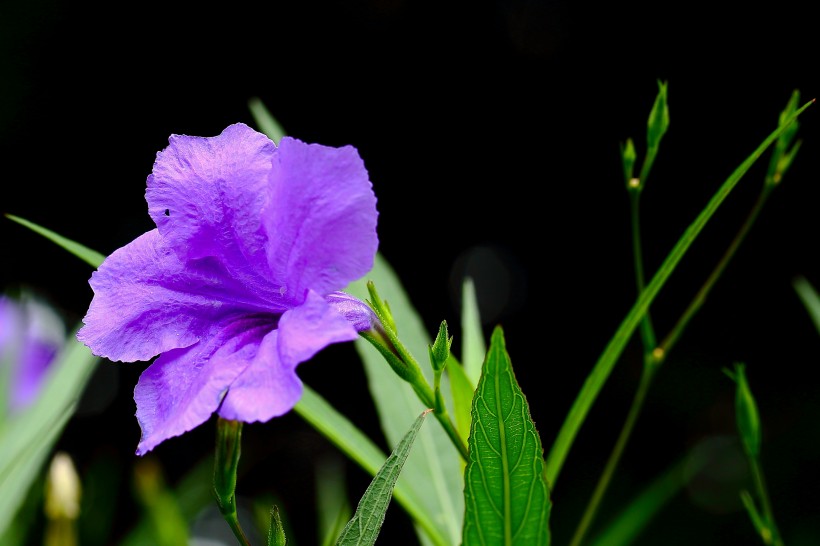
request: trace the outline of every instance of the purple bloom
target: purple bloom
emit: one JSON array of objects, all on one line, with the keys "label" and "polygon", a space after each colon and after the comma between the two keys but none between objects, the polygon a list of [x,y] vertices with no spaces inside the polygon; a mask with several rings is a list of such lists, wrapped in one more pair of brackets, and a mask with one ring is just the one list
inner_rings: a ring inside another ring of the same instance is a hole
[{"label": "purple bloom", "polygon": [[288,412],[298,401],[303,390],[295,368],[331,343],[353,340],[372,323],[372,313],[365,303],[339,291],[371,270],[378,244],[376,200],[363,162],[354,147],[331,148],[284,137],[278,147],[271,140],[243,124],[233,124],[213,138],[172,135],[167,148],[158,153],[146,192],[149,213],[157,227],[112,253],[90,278],[94,296],[77,337],[95,354],[116,361],[139,361],[161,355],[142,373],[134,392],[142,434],[136,454],[143,455],[161,442],[198,426],[216,413],[223,418],[246,422],[265,421]]},{"label": "purple bloom", "polygon": [[65,327],[61,319],[51,307],[30,295],[25,295],[18,300],[5,296],[0,296],[0,364],[4,369],[0,373],[9,373],[8,409],[14,413],[21,411],[35,401],[49,370],[65,340]]}]

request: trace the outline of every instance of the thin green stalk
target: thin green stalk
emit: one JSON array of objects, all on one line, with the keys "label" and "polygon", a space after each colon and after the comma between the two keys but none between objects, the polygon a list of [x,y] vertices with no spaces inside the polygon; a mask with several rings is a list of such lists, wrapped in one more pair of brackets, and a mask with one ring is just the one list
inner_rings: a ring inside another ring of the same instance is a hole
[{"label": "thin green stalk", "polygon": [[657,368],[651,365],[644,365],[642,374],[638,389],[635,394],[627,417],[623,425],[614,447],[607,461],[606,465],[569,546],[580,546],[590,529],[600,504],[616,470],[642,408],[654,376],[654,372]]},{"label": "thin green stalk", "polygon": [[674,326],[653,353],[656,364],[660,365],[665,359],[667,354],[674,346],[691,320],[703,305],[707,297],[750,230],[759,215],[771,192],[773,186],[764,185],[753,207],[730,245],[685,311],[680,317]]},{"label": "thin green stalk", "polygon": [[626,316],[607,345],[584,383],[569,412],[547,456],[545,474],[549,483],[553,488],[576,436],[593,404],[629,340],[656,296],[694,241],[722,203],[740,180],[765,151],[772,144],[780,137],[802,112],[814,103],[812,99],[787,118],[748,156],[723,183],[704,208],[690,225],[670,252]]},{"label": "thin green stalk", "polygon": [[768,528],[772,535],[768,541],[764,536],[764,542],[773,546],[784,546],[784,544],[776,524],[763,473],[759,461],[758,457],[749,457],[750,468],[755,487],[762,506],[764,517]]},{"label": "thin green stalk", "polygon": [[[632,236],[633,256],[636,280],[636,285],[638,293],[642,292],[645,287],[645,277],[644,272],[642,247],[640,233],[640,189],[636,188],[630,191],[631,222],[632,230]],[[656,339],[650,316],[648,309],[640,325],[640,330],[644,348],[645,351],[651,351],[656,345]],[[639,180],[638,184],[644,183]]]}]

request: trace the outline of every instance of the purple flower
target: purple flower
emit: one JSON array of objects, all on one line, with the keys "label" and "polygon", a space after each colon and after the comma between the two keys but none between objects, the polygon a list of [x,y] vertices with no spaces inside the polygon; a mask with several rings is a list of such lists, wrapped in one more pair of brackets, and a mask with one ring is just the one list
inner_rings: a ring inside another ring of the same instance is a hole
[{"label": "purple flower", "polygon": [[62,320],[50,306],[31,295],[25,295],[18,299],[13,299],[7,296],[0,296],[0,368],[0,372],[9,376],[8,409],[13,413],[20,412],[35,401],[50,368],[64,342],[66,333]]},{"label": "purple flower", "polygon": [[136,453],[141,456],[165,440],[191,430],[217,413],[222,418],[246,422],[265,421],[288,412],[298,402],[303,388],[295,368],[329,344],[352,340],[374,320],[367,304],[339,291],[371,270],[378,246],[376,200],[363,161],[353,147],[330,148],[284,137],[278,147],[264,135],[243,124],[233,124],[213,138],[172,135],[167,148],[158,154],[145,191],[149,213],[157,227],[112,253],[90,278],[94,296],[77,337],[97,355],[116,361],[156,360],[142,373],[134,392],[142,434]]}]

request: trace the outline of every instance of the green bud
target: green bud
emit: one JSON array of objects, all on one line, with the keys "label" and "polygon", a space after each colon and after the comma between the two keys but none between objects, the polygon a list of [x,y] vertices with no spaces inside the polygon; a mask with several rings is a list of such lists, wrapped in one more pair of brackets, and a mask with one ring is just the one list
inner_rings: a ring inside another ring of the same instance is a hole
[{"label": "green bud", "polygon": [[746,378],[744,364],[735,363],[735,372],[731,374],[737,385],[735,401],[736,418],[739,432],[744,448],[749,456],[755,458],[759,456],[761,441],[760,421],[757,407]]},{"label": "green bud", "polygon": [[670,120],[667,99],[667,83],[659,80],[658,83],[659,91],[654,103],[647,122],[647,146],[651,149],[657,149],[662,138],[669,126]]},{"label": "green bud", "polygon": [[623,142],[620,147],[625,182],[628,191],[633,191],[640,187],[640,181],[633,176],[634,166],[637,156],[634,144],[631,138],[628,138],[625,144]]},{"label": "green bud", "polygon": [[218,418],[217,423],[217,434],[215,452],[214,475],[214,491],[220,511],[224,514],[234,514],[236,510],[235,495],[237,467],[240,456],[242,422]]},{"label": "green bud", "polygon": [[442,321],[436,338],[433,345],[430,348],[430,358],[433,369],[437,372],[441,372],[445,367],[450,355],[450,349],[453,338],[448,336],[447,321]]}]

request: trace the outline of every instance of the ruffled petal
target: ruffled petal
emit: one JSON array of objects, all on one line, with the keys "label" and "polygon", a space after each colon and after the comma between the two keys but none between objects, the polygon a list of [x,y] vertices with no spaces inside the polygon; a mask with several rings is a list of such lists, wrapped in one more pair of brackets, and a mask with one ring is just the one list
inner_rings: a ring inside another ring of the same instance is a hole
[{"label": "ruffled petal", "polygon": [[169,244],[183,260],[210,257],[219,258],[229,270],[238,273],[247,270],[249,265],[260,275],[266,271],[264,247],[266,241],[260,213],[269,199],[269,177],[276,148],[270,138],[239,122],[228,127],[217,137],[170,136],[168,147],[157,154],[152,174],[148,177],[146,195],[150,215]]},{"label": "ruffled petal", "polygon": [[138,456],[144,454],[166,439],[180,435],[207,421],[218,408],[229,387],[236,377],[257,358],[263,341],[275,324],[275,317],[260,315],[252,315],[216,325],[211,336],[188,348],[171,350],[164,353],[142,373],[134,392],[134,397],[137,407],[136,415],[143,433],[137,449]]},{"label": "ruffled petal", "polygon": [[186,347],[195,343],[210,331],[214,323],[232,315],[258,311],[278,311],[268,303],[259,300],[225,270],[217,260],[207,259],[185,263],[171,250],[157,230],[152,230],[111,254],[92,275],[90,283],[95,293],[77,337],[97,355],[117,361],[147,360],[167,350]]},{"label": "ruffled petal", "polygon": [[337,148],[305,143],[285,136],[281,142],[273,166],[271,199],[263,214],[269,240],[267,254],[274,279],[282,284],[290,296],[300,302],[308,288],[324,294],[341,289],[371,270],[378,245],[376,230],[377,218],[376,199],[363,162],[355,148],[348,146]]},{"label": "ruffled petal", "polygon": [[305,304],[284,313],[280,319],[278,330],[267,335],[259,352],[260,356],[232,383],[219,411],[220,417],[246,422],[265,421],[290,411],[301,397],[302,384],[296,373],[296,366],[314,356],[318,351],[332,343],[350,341],[357,337],[356,329],[342,315],[315,292],[309,292]]}]

